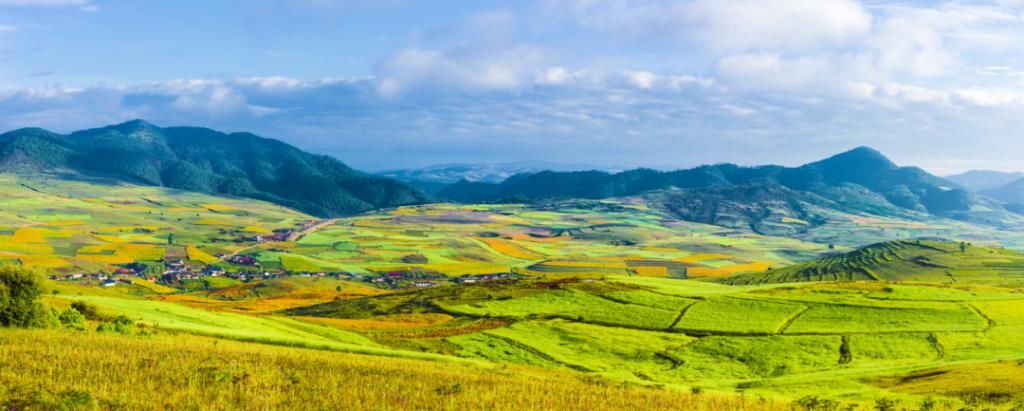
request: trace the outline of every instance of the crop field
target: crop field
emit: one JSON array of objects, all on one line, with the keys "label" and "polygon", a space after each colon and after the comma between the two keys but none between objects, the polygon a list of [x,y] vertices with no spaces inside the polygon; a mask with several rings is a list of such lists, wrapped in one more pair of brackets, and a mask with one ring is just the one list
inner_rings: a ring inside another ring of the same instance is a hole
[{"label": "crop field", "polygon": [[[230,241],[235,234],[252,227],[289,228],[312,218],[282,207],[248,199],[232,199],[158,188],[96,182],[80,182],[42,178],[32,179],[10,175],[0,175],[0,259],[18,261],[23,265],[55,272],[110,270],[113,266],[140,261],[158,261],[168,255],[177,253],[205,264],[218,261],[210,253],[232,251],[239,247]],[[181,246],[188,246],[188,253],[176,251]]]},{"label": "crop field", "polygon": [[[223,348],[202,348],[217,355],[264,350],[286,356],[308,355],[324,363],[362,353],[377,361],[445,363],[433,369],[473,367],[457,378],[514,378],[521,371],[537,378],[563,380],[571,392],[601,391],[670,409],[664,401],[732,401],[725,408],[750,407],[745,398],[769,410],[781,402],[823,400],[869,409],[876,400],[891,400],[910,410],[934,396],[938,409],[980,408],[1010,409],[1023,401],[1024,373],[1016,369],[1024,358],[1024,254],[980,243],[898,240],[851,251],[844,242],[816,243],[676,220],[632,200],[576,201],[543,205],[430,205],[398,208],[338,219],[301,233],[296,241],[254,241],[251,236],[309,227],[312,217],[265,203],[140,187],[0,176],[5,207],[0,207],[0,262],[34,267],[46,273],[109,272],[123,264],[181,258],[197,269],[213,263],[235,273],[251,268],[224,263],[222,255],[253,256],[263,271],[287,270],[291,275],[256,280],[219,277],[192,278],[172,285],[135,279],[104,288],[88,281],[50,281],[45,303],[62,310],[75,301],[90,303],[106,315],[124,315],[156,333],[152,338],[102,336],[88,330],[80,338],[101,340],[119,338],[139,351],[172,349],[188,338],[223,342]],[[458,380],[467,394],[409,393],[409,401],[448,401],[449,407],[497,398],[491,382]],[[935,228],[921,223],[852,219],[848,228],[831,222],[814,230],[859,230],[853,238],[870,238],[878,227],[901,235]],[[228,404],[249,389],[215,385],[221,394],[198,388],[194,395]],[[372,278],[406,274],[436,282],[423,287],[381,285]],[[0,397],[14,391],[17,402],[31,398],[0,363]],[[498,281],[455,284],[445,280],[468,274],[515,273]],[[114,382],[88,391],[103,404],[115,404]],[[224,367],[242,375],[265,365],[228,361]],[[0,355],[29,355],[31,346],[10,350],[5,336],[0,337]],[[366,276],[318,276],[317,272],[348,273]],[[48,396],[60,396],[64,389],[47,386]],[[591,408],[580,402],[562,408]],[[55,340],[71,337],[48,331]],[[322,378],[313,372],[298,378]]]},{"label": "crop field", "polygon": [[682,278],[726,276],[739,272],[758,271],[812,259],[829,251],[824,245],[777,237],[766,237],[712,226],[669,219],[657,211],[614,201],[573,202],[549,206],[501,205],[433,205],[409,207],[347,218],[305,235],[297,243],[247,241],[253,235],[267,235],[276,229],[293,229],[314,218],[260,201],[214,197],[157,188],[0,175],[0,191],[5,194],[0,211],[0,259],[56,273],[108,271],[133,262],[157,262],[164,258],[181,258],[195,265],[220,264],[230,271],[246,269],[221,262],[219,255],[241,253],[255,257],[264,269],[300,272],[347,272],[365,275],[387,272],[419,272],[450,276],[512,272],[538,276],[588,276],[625,275]]}]

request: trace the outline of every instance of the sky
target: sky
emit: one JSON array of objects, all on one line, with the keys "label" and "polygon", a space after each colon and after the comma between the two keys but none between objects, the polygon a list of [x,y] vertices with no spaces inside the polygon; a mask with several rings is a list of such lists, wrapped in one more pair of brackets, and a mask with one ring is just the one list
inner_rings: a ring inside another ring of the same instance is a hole
[{"label": "sky", "polygon": [[161,126],[203,126],[225,131],[248,131],[336,157],[353,166],[371,171],[449,163],[544,161],[616,168],[643,167],[674,169],[709,163],[801,165],[863,144],[878,149],[898,163],[946,175],[971,169],[1024,170],[1024,135],[1024,0],[937,1],[909,0],[259,0],[0,0],[0,130],[39,126],[62,133],[140,118]]}]

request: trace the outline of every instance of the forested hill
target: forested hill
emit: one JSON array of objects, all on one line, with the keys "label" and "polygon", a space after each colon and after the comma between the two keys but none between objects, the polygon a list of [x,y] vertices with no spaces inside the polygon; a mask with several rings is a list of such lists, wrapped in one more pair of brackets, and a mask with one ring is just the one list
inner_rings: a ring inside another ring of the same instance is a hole
[{"label": "forested hill", "polygon": [[347,215],[378,208],[426,202],[427,197],[419,191],[392,179],[367,174],[353,169],[332,157],[308,153],[283,142],[246,133],[224,133],[199,127],[174,127],[162,128],[140,120],[63,135],[36,128],[27,128],[0,134],[0,172],[107,178],[130,183],[165,187],[207,193],[224,194],[265,200],[323,217]]},{"label": "forested hill", "polygon": [[[912,212],[995,225],[1016,224],[1020,219],[996,202],[968,191],[954,183],[932,175],[919,168],[898,166],[876,150],[860,147],[822,160],[797,167],[767,166],[747,167],[730,164],[708,165],[685,170],[669,171],[638,169],[613,174],[599,171],[569,172],[546,172],[516,175],[499,184],[463,181],[452,185],[436,194],[442,198],[464,202],[480,202],[531,201],[568,198],[602,198],[628,196],[670,188],[683,190],[686,201],[704,204],[721,204],[732,200],[727,193],[745,193],[754,190],[760,194],[774,193],[775,197],[760,200],[783,204],[805,201],[810,195],[817,202],[834,202],[846,212],[876,214]],[[746,199],[736,197],[735,201],[750,205]],[[843,198],[856,198],[856,201],[838,200]]]}]

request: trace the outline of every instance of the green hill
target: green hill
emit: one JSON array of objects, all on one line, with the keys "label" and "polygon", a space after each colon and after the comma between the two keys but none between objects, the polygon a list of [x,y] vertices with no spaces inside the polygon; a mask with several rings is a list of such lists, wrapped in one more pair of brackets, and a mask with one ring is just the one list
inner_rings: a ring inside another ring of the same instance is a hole
[{"label": "green hill", "polygon": [[1018,286],[1024,283],[1024,254],[1012,250],[975,246],[965,243],[923,241],[894,241],[875,244],[847,253],[826,257],[818,260],[760,273],[741,274],[718,281],[729,284],[755,284],[818,281],[904,281],[919,282],[984,284],[1006,286]]},{"label": "green hill", "polygon": [[66,177],[101,177],[129,183],[172,188],[203,193],[232,195],[269,201],[322,217],[348,215],[372,209],[425,202],[427,198],[417,190],[397,181],[360,172],[329,156],[311,154],[280,141],[243,133],[227,134],[205,128],[187,127],[161,128],[140,120],[62,135],[34,128],[16,130],[0,135],[0,171],[24,174],[54,174]]},{"label": "green hill", "polygon": [[[664,171],[637,169],[614,174],[598,171],[560,172],[547,171],[533,174],[516,175],[499,184],[460,181],[439,192],[437,197],[463,202],[537,201],[570,198],[604,198],[630,196],[666,189],[679,190],[683,197],[671,199],[666,208],[683,210],[678,216],[695,221],[716,224],[713,216],[700,210],[712,210],[724,203],[736,203],[742,208],[739,220],[758,231],[756,226],[764,208],[788,208],[790,216],[814,220],[814,216],[802,215],[802,203],[818,204],[847,212],[899,217],[924,214],[996,226],[1018,225],[1022,219],[991,200],[971,193],[954,183],[932,175],[916,167],[899,167],[874,149],[861,147],[823,160],[798,167],[768,166],[747,167],[730,164],[708,165],[686,170]],[[691,203],[683,207],[676,207],[672,203]]]}]

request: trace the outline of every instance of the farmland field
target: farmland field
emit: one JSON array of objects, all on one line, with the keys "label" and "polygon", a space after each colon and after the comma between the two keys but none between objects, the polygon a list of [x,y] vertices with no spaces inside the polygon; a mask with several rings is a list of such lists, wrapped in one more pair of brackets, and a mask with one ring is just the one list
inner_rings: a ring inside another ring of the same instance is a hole
[{"label": "farmland field", "polygon": [[[377,211],[315,225],[315,218],[266,203],[151,188],[4,176],[0,184],[9,195],[0,211],[0,262],[33,268],[53,277],[43,303],[59,311],[79,302],[95,308],[104,319],[123,315],[146,333],[133,336],[101,335],[99,320],[90,319],[88,331],[15,331],[0,333],[0,358],[20,359],[44,351],[70,364],[81,364],[57,346],[27,347],[22,342],[43,335],[54,340],[116,341],[134,348],[130,357],[104,365],[112,367],[180,350],[178,370],[195,379],[190,392],[198,398],[228,405],[251,393],[248,388],[227,381],[254,379],[275,391],[265,400],[268,407],[295,393],[280,381],[319,381],[322,375],[302,357],[377,381],[384,377],[353,365],[363,357],[390,370],[414,365],[402,378],[439,378],[441,382],[414,386],[409,403],[493,405],[499,395],[525,395],[496,389],[495,384],[532,378],[556,381],[581,402],[545,404],[562,408],[584,408],[599,395],[614,395],[609,404],[651,404],[651,409],[679,406],[776,409],[822,401],[868,409],[878,401],[892,401],[911,410],[933,399],[939,410],[973,406],[1007,410],[1023,402],[1024,373],[1015,368],[1024,357],[1023,291],[1024,254],[980,243],[903,240],[860,248],[759,235],[747,231],[675,220],[630,198],[548,204],[425,205]],[[16,381],[17,368],[0,363],[0,404],[57,401],[70,390],[86,392],[104,407],[142,402],[135,394],[117,397],[118,380],[94,389],[75,383],[44,386],[45,396]],[[197,271],[214,266],[224,273],[169,282],[143,278],[177,260]],[[141,263],[146,273],[103,287],[94,276],[71,280],[72,273],[109,273]],[[253,376],[268,360],[298,366],[296,373]],[[294,241],[254,237],[301,231]],[[73,351],[85,357],[104,355],[103,347]],[[357,391],[362,401],[400,401]],[[74,378],[91,378],[93,370],[75,365]],[[203,352],[213,356],[216,370],[201,367]],[[167,400],[189,405],[199,401],[170,395]],[[180,351],[190,338],[204,343]],[[273,276],[244,277],[263,270]]]}]

